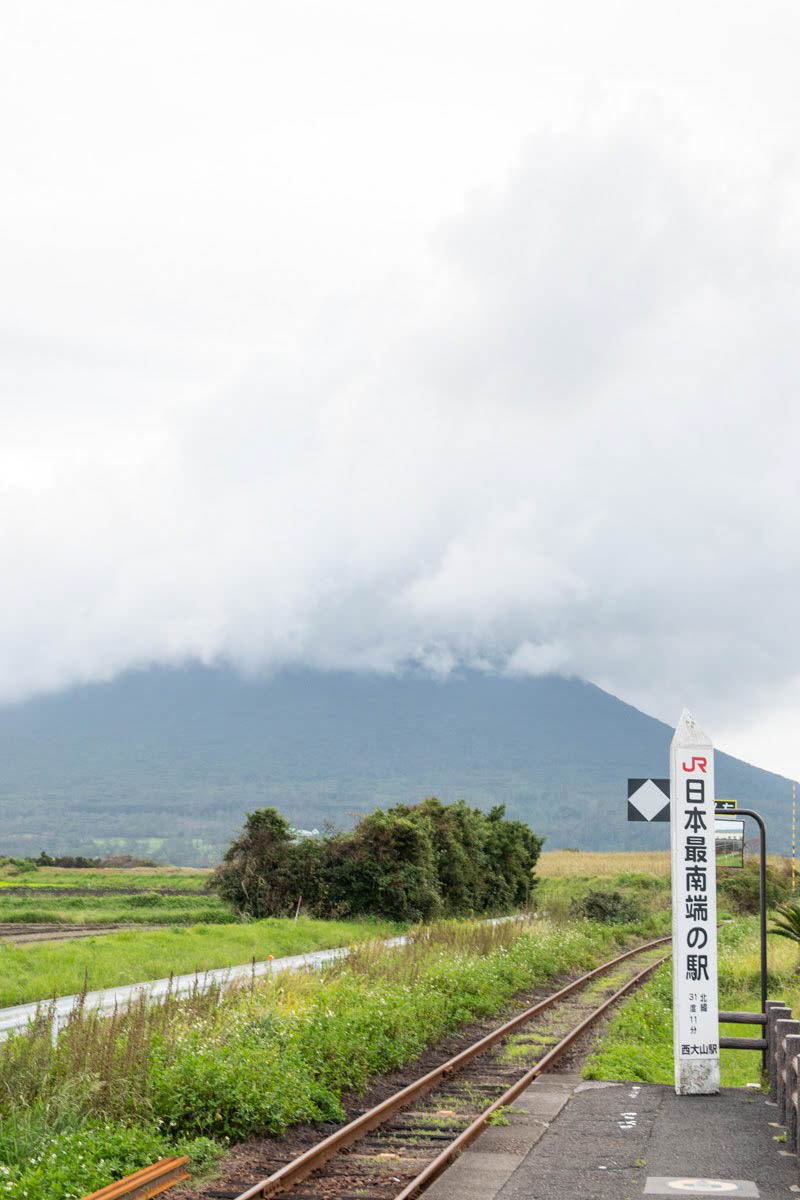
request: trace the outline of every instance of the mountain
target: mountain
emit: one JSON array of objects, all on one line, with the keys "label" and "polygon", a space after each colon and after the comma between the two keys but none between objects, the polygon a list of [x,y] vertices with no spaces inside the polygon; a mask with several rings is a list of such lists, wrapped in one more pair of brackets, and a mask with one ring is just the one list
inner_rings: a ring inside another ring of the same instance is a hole
[{"label": "mountain", "polygon": [[[0,853],[95,853],[104,849],[154,854],[176,863],[214,862],[240,826],[246,810],[274,804],[298,827],[350,826],[358,813],[431,795],[484,807],[504,802],[509,816],[526,820],[553,848],[616,849],[656,848],[668,845],[668,826],[626,822],[626,777],[666,776],[672,729],[587,682],[557,677],[509,678],[464,671],[442,682],[414,672],[398,677],[348,673],[286,672],[268,678],[246,679],[231,670],[193,666],[130,671],[107,683],[85,685],[0,710]],[[791,788],[787,780],[718,752],[717,791],[758,809],[766,818],[771,850],[789,849]]]}]

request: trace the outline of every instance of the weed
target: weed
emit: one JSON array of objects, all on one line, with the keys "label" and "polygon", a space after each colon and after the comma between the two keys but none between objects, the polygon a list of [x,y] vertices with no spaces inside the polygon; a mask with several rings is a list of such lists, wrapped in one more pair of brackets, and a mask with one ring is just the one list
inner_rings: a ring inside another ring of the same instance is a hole
[{"label": "weed", "polygon": [[506,1114],[505,1106],[501,1106],[493,1112],[489,1118],[487,1123],[491,1126],[509,1126],[510,1122]]}]

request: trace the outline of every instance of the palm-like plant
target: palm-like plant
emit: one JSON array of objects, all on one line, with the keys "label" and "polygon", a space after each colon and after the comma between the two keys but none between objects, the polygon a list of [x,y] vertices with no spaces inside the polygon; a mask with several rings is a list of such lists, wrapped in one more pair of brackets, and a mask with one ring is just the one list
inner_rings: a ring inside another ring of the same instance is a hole
[{"label": "palm-like plant", "polygon": [[788,900],[776,906],[775,924],[769,929],[769,933],[785,937],[800,944],[800,900]]}]

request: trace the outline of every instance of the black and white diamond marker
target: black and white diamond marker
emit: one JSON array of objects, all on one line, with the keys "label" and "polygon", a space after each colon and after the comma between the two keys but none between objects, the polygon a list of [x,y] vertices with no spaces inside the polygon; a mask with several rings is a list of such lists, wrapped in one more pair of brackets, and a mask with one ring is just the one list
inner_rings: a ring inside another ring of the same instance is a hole
[{"label": "black and white diamond marker", "polygon": [[670,822],[670,779],[628,779],[628,800],[627,821]]}]

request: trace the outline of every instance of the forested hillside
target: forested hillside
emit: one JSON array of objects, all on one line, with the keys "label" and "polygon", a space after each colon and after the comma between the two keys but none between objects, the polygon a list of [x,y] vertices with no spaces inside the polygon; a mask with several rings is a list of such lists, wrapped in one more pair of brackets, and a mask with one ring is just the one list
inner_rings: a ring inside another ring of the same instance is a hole
[{"label": "forested hillside", "polygon": [[[443,682],[413,673],[401,677],[293,671],[265,679],[244,679],[231,670],[196,666],[184,669],[149,669],[0,710],[0,853],[95,852],[108,847],[157,854],[176,863],[214,862],[242,825],[244,812],[272,804],[300,828],[352,827],[355,815],[435,795],[445,803],[461,798],[482,809],[505,803],[508,818],[525,820],[552,847],[657,848],[667,845],[668,827],[626,822],[626,778],[667,774],[670,728],[584,681],[555,678],[504,678],[466,671]],[[773,849],[788,847],[790,790],[786,780],[718,753],[718,791],[764,810]]]}]

